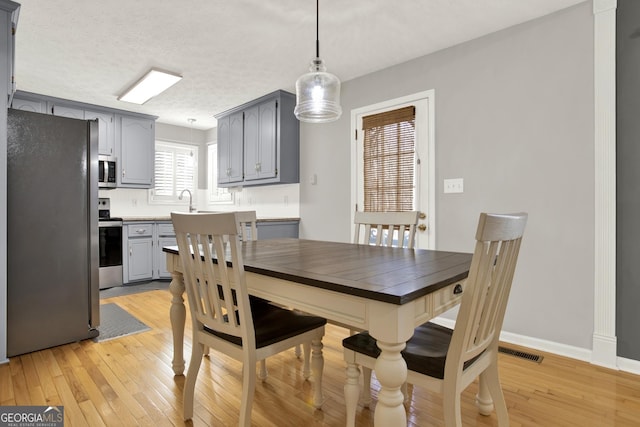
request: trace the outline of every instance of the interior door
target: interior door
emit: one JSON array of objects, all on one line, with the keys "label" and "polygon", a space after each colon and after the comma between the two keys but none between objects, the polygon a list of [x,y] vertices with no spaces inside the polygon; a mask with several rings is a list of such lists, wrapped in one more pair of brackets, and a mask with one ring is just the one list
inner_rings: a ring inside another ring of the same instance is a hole
[{"label": "interior door", "polygon": [[[412,95],[352,110],[352,133],[354,140],[352,151],[352,202],[355,210],[361,210],[364,205],[363,176],[363,144],[362,117],[412,105],[416,108],[415,128],[416,136],[416,156],[414,166],[414,196],[413,203],[414,209],[421,212],[416,235],[416,248],[434,249],[436,244],[435,215],[435,161],[434,153],[435,143],[434,120],[434,91],[430,90]],[[351,220],[351,236],[355,232],[352,215]]]}]

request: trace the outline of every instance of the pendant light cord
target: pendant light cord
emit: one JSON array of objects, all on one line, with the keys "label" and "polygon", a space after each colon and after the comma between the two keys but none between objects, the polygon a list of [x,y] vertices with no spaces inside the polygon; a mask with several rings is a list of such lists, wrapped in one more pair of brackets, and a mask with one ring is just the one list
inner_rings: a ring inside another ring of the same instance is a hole
[{"label": "pendant light cord", "polygon": [[319,0],[317,0],[317,13],[316,32],[316,58],[317,58],[321,57],[319,55]]}]

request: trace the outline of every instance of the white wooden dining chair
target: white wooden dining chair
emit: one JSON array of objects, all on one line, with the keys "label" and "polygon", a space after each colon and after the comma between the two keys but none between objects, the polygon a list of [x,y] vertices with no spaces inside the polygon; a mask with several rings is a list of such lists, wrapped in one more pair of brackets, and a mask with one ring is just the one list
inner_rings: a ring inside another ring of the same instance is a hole
[{"label": "white wooden dining chair", "polygon": [[[415,237],[417,225],[419,218],[419,211],[385,212],[369,212],[355,211],[354,216],[355,230],[354,243],[382,246],[408,248],[413,249],[415,246]],[[365,391],[370,389],[371,376],[371,369],[363,366],[364,387]],[[403,395],[408,399],[407,387],[406,382],[402,388]],[[370,403],[369,394],[367,394],[363,404],[368,407]],[[351,336],[360,330],[350,329]]]},{"label": "white wooden dining chair", "polygon": [[[527,219],[527,213],[502,215],[481,213],[476,235],[476,245],[468,277],[465,285],[454,330],[429,322],[418,327],[402,353],[408,368],[407,382],[442,394],[445,427],[461,426],[460,396],[463,390],[480,375],[481,381],[481,391],[487,389],[493,401],[500,426],[507,426],[509,422],[507,410],[498,375],[498,343],[523,233]],[[347,382],[344,389],[347,412],[347,426],[354,426],[359,393],[357,365],[362,365],[372,369],[380,352],[374,340],[366,331],[343,339],[344,355],[347,366]],[[493,406],[476,397],[481,413],[488,416]]]},{"label": "white wooden dining chair", "polygon": [[323,369],[322,342],[326,320],[315,316],[306,315],[269,304],[252,304],[249,299],[235,213],[203,214],[171,213],[176,234],[192,322],[193,341],[191,358],[184,387],[183,412],[185,421],[193,417],[195,385],[205,346],[242,362],[242,392],[240,408],[239,426],[251,426],[251,412],[256,380],[256,362],[304,342],[311,342],[312,352],[311,369],[314,377],[313,392],[313,404],[319,408],[322,403],[322,373]]},{"label": "white wooden dining chair", "polygon": [[393,247],[415,248],[415,236],[419,215],[419,211],[391,212],[366,212],[356,211],[354,215],[355,230],[354,243]]},{"label": "white wooden dining chair", "polygon": [[258,239],[257,224],[257,218],[256,211],[235,211],[238,228],[238,232],[243,242],[250,241]]}]

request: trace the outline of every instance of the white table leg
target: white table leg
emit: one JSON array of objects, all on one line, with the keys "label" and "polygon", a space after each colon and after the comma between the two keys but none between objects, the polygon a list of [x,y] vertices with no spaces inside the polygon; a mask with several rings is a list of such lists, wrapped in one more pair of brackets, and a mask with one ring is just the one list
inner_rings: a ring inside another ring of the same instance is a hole
[{"label": "white table leg", "polygon": [[183,375],[185,367],[185,362],[183,354],[184,334],[186,315],[186,309],[184,303],[183,295],[185,290],[182,274],[173,272],[169,290],[172,295],[172,302],[170,310],[170,316],[173,338],[173,352],[172,369],[176,375]]},{"label": "white table leg", "polygon": [[407,426],[405,409],[403,405],[404,399],[401,389],[407,378],[407,370],[406,363],[402,357],[401,352],[406,346],[406,343],[389,343],[378,340],[377,344],[381,352],[376,361],[374,370],[381,387],[378,397],[378,402],[375,409],[374,420],[374,426],[380,427]]}]

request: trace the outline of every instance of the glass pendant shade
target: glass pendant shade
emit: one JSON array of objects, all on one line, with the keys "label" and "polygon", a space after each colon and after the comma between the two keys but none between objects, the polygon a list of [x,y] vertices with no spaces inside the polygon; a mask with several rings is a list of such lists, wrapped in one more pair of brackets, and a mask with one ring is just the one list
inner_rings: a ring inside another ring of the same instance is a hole
[{"label": "glass pendant shade", "polygon": [[310,72],[300,76],[296,82],[296,94],[297,104],[294,110],[294,114],[301,121],[315,123],[322,123],[334,121],[341,117],[342,110],[340,103],[340,80],[333,74],[326,72],[326,68],[320,58],[316,58],[311,61]]}]

